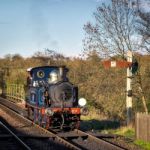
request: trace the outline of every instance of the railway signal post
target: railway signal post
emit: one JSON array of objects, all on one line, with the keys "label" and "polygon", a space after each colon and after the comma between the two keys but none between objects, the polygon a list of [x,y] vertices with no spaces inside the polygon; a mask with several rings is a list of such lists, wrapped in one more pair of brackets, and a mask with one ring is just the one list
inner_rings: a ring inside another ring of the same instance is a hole
[{"label": "railway signal post", "polygon": [[138,63],[136,62],[137,64],[134,68],[133,63],[133,56],[132,51],[128,50],[130,51],[127,51],[127,60],[122,60],[114,61],[108,60],[103,62],[104,67],[107,68],[114,67],[123,68],[127,68],[127,73],[126,88],[126,104],[127,120],[127,125],[130,125],[132,122],[132,85],[131,87],[132,81],[132,76],[134,69],[136,73],[138,65]]},{"label": "railway signal post", "polygon": [[[131,87],[132,79],[132,70],[131,66],[128,66],[127,69],[127,78],[126,93],[126,102],[127,116],[127,125],[130,125],[132,121],[132,85]],[[128,51],[127,54],[127,62],[130,62],[132,65],[133,56],[131,51]]]}]

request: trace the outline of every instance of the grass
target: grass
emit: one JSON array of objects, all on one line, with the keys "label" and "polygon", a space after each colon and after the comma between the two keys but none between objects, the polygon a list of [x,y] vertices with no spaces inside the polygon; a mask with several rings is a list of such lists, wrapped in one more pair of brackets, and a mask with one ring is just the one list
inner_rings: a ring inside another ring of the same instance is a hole
[{"label": "grass", "polygon": [[143,149],[146,150],[150,150],[150,142],[146,142],[141,140],[138,140],[134,141],[135,144],[139,146]]},{"label": "grass", "polygon": [[[144,150],[150,150],[150,142],[142,141],[142,140],[134,140],[134,139],[135,139],[135,132],[133,128],[129,127],[121,127],[121,128],[113,130],[108,130],[108,133],[110,133],[124,136],[124,137],[132,139],[135,141],[133,143],[138,146]],[[104,132],[105,134],[105,131]]]},{"label": "grass", "polygon": [[81,116],[81,128],[84,130],[97,130],[97,131],[101,130],[105,130],[109,129],[116,128],[119,126],[119,123],[115,121],[109,120],[105,117],[102,115],[98,114],[94,108],[90,108],[90,111],[88,115],[86,116]]},{"label": "grass", "polygon": [[125,136],[127,138],[132,138],[132,140],[135,136],[135,132],[133,128],[129,127],[122,127],[115,130],[112,130],[112,133],[115,134]]},{"label": "grass", "polygon": [[92,107],[90,107],[89,110],[89,114],[85,116],[82,115],[81,118],[81,120],[87,121],[92,120],[99,120],[106,119],[106,117],[102,116],[104,115],[98,114],[96,109]]}]

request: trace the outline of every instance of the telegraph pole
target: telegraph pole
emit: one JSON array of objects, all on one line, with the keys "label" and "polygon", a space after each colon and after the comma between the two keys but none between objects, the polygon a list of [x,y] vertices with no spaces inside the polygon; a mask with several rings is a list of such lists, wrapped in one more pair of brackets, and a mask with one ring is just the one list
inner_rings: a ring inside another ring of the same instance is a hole
[{"label": "telegraph pole", "polygon": [[[129,67],[127,69],[127,84],[126,91],[127,89],[126,96],[126,102],[127,116],[127,125],[130,125],[132,121],[132,85],[131,87],[132,79],[132,69],[133,68]],[[131,51],[129,51],[131,50],[127,51],[127,62],[131,62],[132,63],[133,56]]]}]

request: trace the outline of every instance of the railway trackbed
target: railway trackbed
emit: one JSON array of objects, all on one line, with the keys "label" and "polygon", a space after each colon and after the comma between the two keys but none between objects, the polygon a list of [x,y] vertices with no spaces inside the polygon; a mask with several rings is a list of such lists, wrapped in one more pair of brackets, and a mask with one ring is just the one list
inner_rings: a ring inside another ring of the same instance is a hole
[{"label": "railway trackbed", "polygon": [[25,150],[23,149],[27,150],[31,150],[31,148],[22,140],[14,133],[2,122],[0,120],[0,142],[1,150],[11,149],[12,148],[18,150],[22,149]]},{"label": "railway trackbed", "polygon": [[[131,149],[127,145],[123,146],[104,139],[106,138],[107,139],[107,136],[100,136],[96,137],[96,135],[92,135],[91,133],[87,133],[80,130],[76,129],[72,131],[66,132],[57,132],[53,130],[48,131],[33,123],[29,120],[24,117],[26,117],[26,113],[25,110],[21,111],[21,108],[20,108],[11,102],[8,101],[4,99],[3,98],[2,102],[0,97],[0,103],[1,103],[0,107],[1,109],[1,104],[6,110],[8,114],[9,110],[13,112],[15,115],[15,116],[19,115],[19,118],[21,117],[24,123],[23,124],[21,127],[14,126],[15,129],[20,131],[21,133],[21,135],[18,137],[21,137],[27,141],[29,141],[34,145],[32,149],[50,149],[51,146],[51,149],[69,149],[98,150],[124,150]],[[30,126],[30,128],[26,127],[24,126]],[[110,137],[115,139],[117,137]],[[131,148],[133,150],[135,150],[135,148]],[[25,134],[22,135],[22,133],[23,133]],[[20,119],[18,119],[19,120],[20,122]],[[35,131],[36,129],[36,133]]]},{"label": "railway trackbed", "polygon": [[61,137],[62,137],[67,140],[71,142],[73,144],[84,150],[126,150],[128,149],[121,146],[117,145],[107,141],[102,138],[98,138],[92,135],[82,131],[78,129],[75,129],[75,130],[67,132],[55,132],[54,130],[54,133]]},{"label": "railway trackbed", "polygon": [[[64,139],[58,136],[47,130],[46,130],[39,126],[35,124],[31,121],[25,118],[19,114],[10,109],[5,106],[1,104],[0,103],[0,108],[2,109],[0,113],[4,116],[4,122],[7,122],[10,127],[11,129],[12,127],[13,133],[14,133],[24,141],[32,150],[36,149],[45,150],[51,149],[52,150],[60,150],[66,149],[64,150],[70,149],[79,150],[80,148],[70,143]],[[7,111],[7,115],[6,113]]]}]

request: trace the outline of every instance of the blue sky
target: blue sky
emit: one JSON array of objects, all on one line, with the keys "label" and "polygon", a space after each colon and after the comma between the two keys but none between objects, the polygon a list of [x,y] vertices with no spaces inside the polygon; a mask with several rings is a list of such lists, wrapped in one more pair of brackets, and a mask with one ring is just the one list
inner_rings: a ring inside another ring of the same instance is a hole
[{"label": "blue sky", "polygon": [[83,27],[86,22],[91,21],[93,18],[92,14],[101,3],[101,2],[105,0],[0,0],[0,58],[7,54],[13,54],[18,53],[26,57],[31,56],[37,51],[41,51],[47,48],[62,53],[67,56],[76,56],[81,53],[82,49],[82,39],[84,39],[84,32]]}]

